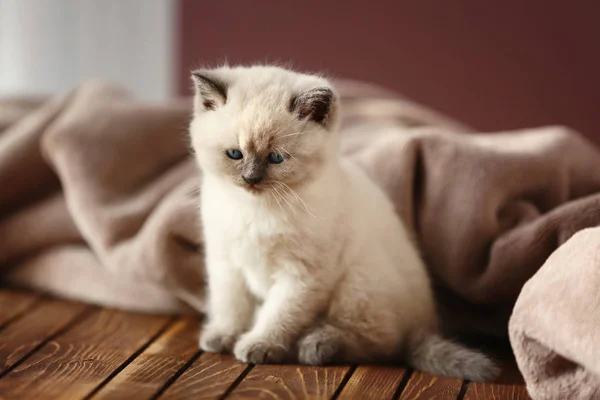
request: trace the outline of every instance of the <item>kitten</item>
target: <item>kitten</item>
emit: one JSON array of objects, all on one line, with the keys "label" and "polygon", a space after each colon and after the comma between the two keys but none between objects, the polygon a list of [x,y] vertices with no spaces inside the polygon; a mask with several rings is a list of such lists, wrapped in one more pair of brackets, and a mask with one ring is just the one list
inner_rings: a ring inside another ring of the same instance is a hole
[{"label": "kitten", "polygon": [[288,361],[317,365],[332,363],[357,363],[404,360],[416,369],[473,380],[485,380],[497,374],[497,368],[486,356],[440,337],[432,292],[426,269],[391,203],[380,189],[358,168],[340,159],[338,126],[340,107],[332,84],[320,77],[297,73],[277,67],[255,66],[194,71],[193,76],[196,89],[194,118],[190,126],[192,145],[203,176],[200,205],[206,248],[209,319],[200,337],[200,348],[212,352],[233,352],[240,361],[254,363],[277,363]]}]

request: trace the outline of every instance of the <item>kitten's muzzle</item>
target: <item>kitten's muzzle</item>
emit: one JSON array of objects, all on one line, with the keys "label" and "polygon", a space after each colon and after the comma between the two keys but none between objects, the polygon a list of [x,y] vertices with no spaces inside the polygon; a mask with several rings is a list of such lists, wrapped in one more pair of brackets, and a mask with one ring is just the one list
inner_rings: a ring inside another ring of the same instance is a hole
[{"label": "kitten's muzzle", "polygon": [[260,175],[256,174],[258,175],[254,175],[242,176],[242,177],[246,183],[251,184],[249,185],[254,185],[258,184],[263,181],[264,176],[262,175]]}]

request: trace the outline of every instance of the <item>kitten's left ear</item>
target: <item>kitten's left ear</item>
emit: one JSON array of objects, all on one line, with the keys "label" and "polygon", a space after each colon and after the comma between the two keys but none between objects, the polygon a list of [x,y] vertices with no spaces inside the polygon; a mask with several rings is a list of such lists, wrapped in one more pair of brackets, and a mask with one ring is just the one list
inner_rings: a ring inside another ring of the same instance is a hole
[{"label": "kitten's left ear", "polygon": [[305,92],[299,95],[292,97],[289,104],[289,111],[297,114],[299,119],[307,118],[326,127],[334,110],[335,96],[331,88],[325,87],[319,87]]},{"label": "kitten's left ear", "polygon": [[194,82],[195,90],[196,94],[194,103],[196,112],[209,110],[213,110],[225,104],[227,100],[227,84],[212,70],[205,70],[201,69],[199,70],[192,71],[192,79]]}]

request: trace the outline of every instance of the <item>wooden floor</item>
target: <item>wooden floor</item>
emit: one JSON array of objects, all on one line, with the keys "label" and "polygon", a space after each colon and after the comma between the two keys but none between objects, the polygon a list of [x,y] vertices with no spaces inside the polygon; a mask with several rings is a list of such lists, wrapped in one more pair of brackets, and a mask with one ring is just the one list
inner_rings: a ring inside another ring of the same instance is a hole
[{"label": "wooden floor", "polygon": [[131,314],[52,298],[42,295],[8,289],[0,289],[0,399],[194,399],[255,399],[330,399],[529,399],[515,369],[507,369],[497,384],[470,383],[398,368],[374,366],[343,366],[320,368],[292,365],[250,365],[239,363],[232,357],[199,352],[197,346],[199,322],[192,318],[179,318]]}]

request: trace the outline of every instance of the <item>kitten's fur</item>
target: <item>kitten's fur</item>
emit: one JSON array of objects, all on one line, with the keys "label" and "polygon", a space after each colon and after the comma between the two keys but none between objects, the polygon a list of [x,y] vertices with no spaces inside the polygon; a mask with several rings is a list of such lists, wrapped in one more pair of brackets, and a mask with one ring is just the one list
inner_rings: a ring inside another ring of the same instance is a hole
[{"label": "kitten's fur", "polygon": [[[320,77],[295,73],[278,67],[256,66],[194,71],[196,91],[194,117],[190,129],[193,147],[204,177],[201,194],[201,211],[206,245],[209,303],[209,320],[201,334],[200,345],[204,351],[233,352],[240,361],[255,363],[293,361],[315,365],[333,362],[355,363],[404,360],[416,368],[434,373],[476,380],[485,380],[497,374],[497,368],[486,356],[440,337],[433,297],[425,267],[392,205],[381,190],[356,167],[340,160],[338,124],[340,110],[335,91],[328,81]],[[268,164],[266,158],[271,151],[286,155],[282,164]],[[230,159],[226,149],[238,149],[244,154],[241,160]],[[256,186],[246,182],[261,180]]]}]

